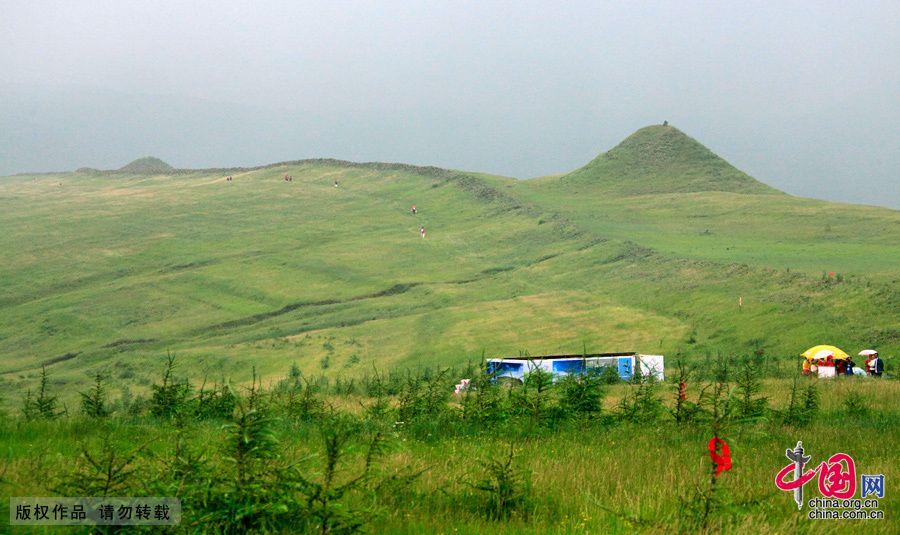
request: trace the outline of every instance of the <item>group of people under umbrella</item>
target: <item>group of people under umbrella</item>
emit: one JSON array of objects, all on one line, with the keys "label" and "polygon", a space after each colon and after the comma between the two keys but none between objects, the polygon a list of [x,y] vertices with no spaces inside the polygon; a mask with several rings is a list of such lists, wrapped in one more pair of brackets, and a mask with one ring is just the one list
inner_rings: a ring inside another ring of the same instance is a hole
[{"label": "group of people under umbrella", "polygon": [[814,375],[821,378],[828,378],[842,375],[851,376],[864,376],[881,377],[884,370],[884,362],[876,350],[868,349],[859,352],[858,357],[865,362],[860,367],[849,354],[834,346],[828,345],[819,345],[811,348],[800,355],[804,358],[802,369],[804,375]]}]

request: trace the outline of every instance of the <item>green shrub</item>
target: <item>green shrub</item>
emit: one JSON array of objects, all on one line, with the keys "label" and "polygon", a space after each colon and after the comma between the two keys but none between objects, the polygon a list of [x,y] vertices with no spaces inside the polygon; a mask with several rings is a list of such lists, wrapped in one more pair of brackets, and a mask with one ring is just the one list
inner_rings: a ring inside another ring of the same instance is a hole
[{"label": "green shrub", "polygon": [[302,475],[298,470],[294,470],[287,476],[293,488],[300,493],[303,506],[302,515],[305,531],[325,534],[350,533],[360,532],[375,517],[373,509],[355,508],[348,503],[350,495],[365,488],[371,479],[376,460],[382,453],[383,442],[381,433],[377,433],[369,440],[361,471],[352,476],[341,478],[341,463],[350,442],[356,433],[355,427],[345,419],[332,419],[325,424],[322,430],[324,446],[324,470],[320,478],[315,479]]},{"label": "green shrub", "polygon": [[49,393],[49,374],[47,373],[46,366],[42,364],[40,380],[37,396],[33,398],[30,390],[27,391],[23,402],[23,413],[27,419],[46,419],[51,420],[59,417],[65,412],[59,409],[58,397]]},{"label": "green shrub", "polygon": [[647,422],[657,420],[662,412],[664,407],[658,395],[658,383],[652,374],[646,379],[629,385],[628,390],[617,405],[616,416],[620,420],[628,422]]},{"label": "green shrub", "polygon": [[622,379],[618,372],[616,368],[612,366],[602,366],[600,369],[600,377],[603,383],[609,385],[613,385],[621,383]]},{"label": "green shrub", "polygon": [[484,512],[489,520],[507,520],[517,511],[527,512],[526,506],[531,492],[531,481],[530,474],[517,468],[513,465],[514,457],[514,448],[510,445],[509,454],[500,459],[490,458],[480,463],[483,473],[480,479],[469,486],[485,494]]},{"label": "green shrub", "polygon": [[264,462],[276,456],[277,452],[278,441],[273,431],[273,419],[256,410],[245,410],[242,405],[238,403],[239,412],[234,422],[226,426],[229,435],[226,458],[234,467],[236,471],[238,484],[244,485],[253,480],[255,474],[261,469]]},{"label": "green shrub", "polygon": [[186,380],[182,382],[175,381],[174,373],[176,366],[174,354],[167,354],[167,361],[161,386],[154,383],[151,387],[152,391],[150,402],[150,411],[155,417],[168,419],[177,417],[186,412],[190,393],[190,385]]},{"label": "green shrub", "polygon": [[868,418],[872,412],[870,399],[853,390],[848,393],[844,402],[844,408],[848,416],[852,418]]},{"label": "green shrub", "polygon": [[[262,412],[249,409],[239,400],[234,422],[224,427],[228,436],[221,454],[226,466],[215,470],[205,478],[190,476],[186,491],[190,498],[191,506],[196,507],[198,518],[196,523],[203,526],[205,532],[215,533],[238,534],[252,532],[281,532],[291,523],[291,518],[287,513],[293,507],[282,480],[284,468],[277,463],[279,456],[279,443],[274,432],[274,419]],[[200,459],[181,456],[180,462],[188,462],[181,468],[186,468],[192,464],[202,464]]]},{"label": "green shrub", "polygon": [[559,403],[563,411],[568,414],[597,414],[601,411],[603,400],[603,376],[598,372],[589,371],[585,373],[567,375],[558,382],[556,386],[560,393]]},{"label": "green shrub", "polygon": [[81,445],[81,454],[72,470],[64,474],[56,485],[53,491],[63,495],[103,497],[110,496],[128,496],[136,486],[134,474],[137,470],[135,461],[148,445],[143,444],[124,452],[119,452],[113,436],[110,432],[100,442],[99,451],[92,451],[86,443]]},{"label": "green shrub", "polygon": [[473,373],[467,389],[460,393],[461,415],[462,419],[488,428],[493,427],[509,418],[508,398],[504,396],[501,388],[496,380],[496,373],[492,374],[487,372],[486,365],[480,370]]},{"label": "green shrub", "polygon": [[720,435],[722,428],[734,415],[735,405],[732,393],[728,361],[720,357],[717,361],[713,373],[714,381],[701,392],[699,403],[705,419],[711,422],[713,434]]},{"label": "green shrub", "polygon": [[357,393],[358,389],[356,381],[354,378],[344,378],[338,375],[332,387],[332,392],[337,395],[346,396],[352,395]]},{"label": "green shrub", "polygon": [[[687,394],[688,388],[694,389],[695,381],[698,384],[697,374],[690,370],[684,362],[680,359],[676,361],[677,373],[673,379],[674,402],[672,407],[668,410],[677,423],[686,423],[695,421],[699,415],[701,407],[697,402],[693,402],[688,399]],[[705,386],[700,388],[698,400],[702,398],[709,387]],[[684,396],[682,399],[682,385],[684,385]]]},{"label": "green shrub", "polygon": [[551,408],[553,377],[550,372],[537,368],[526,374],[521,388],[509,389],[509,401],[512,414],[528,417],[532,427],[548,424],[555,415]]},{"label": "green shrub", "polygon": [[809,383],[804,391],[803,404],[803,419],[804,423],[812,421],[819,414],[820,404],[820,398],[817,386],[815,382],[809,382]]},{"label": "green shrub", "polygon": [[230,385],[223,380],[221,384],[215,384],[211,390],[206,390],[205,385],[201,386],[195,401],[195,413],[198,419],[227,419],[231,418],[235,410],[237,402],[237,397]]},{"label": "green shrub", "polygon": [[281,408],[289,418],[300,421],[311,421],[319,419],[325,415],[326,409],[326,404],[319,396],[314,386],[306,379],[302,378],[302,383],[298,381],[295,385],[285,392],[280,395]]},{"label": "green shrub", "polygon": [[736,378],[737,391],[736,414],[739,418],[748,419],[755,419],[763,416],[768,405],[768,398],[763,396],[758,396],[762,388],[761,383],[759,379],[760,369],[747,361],[741,367]]},{"label": "green shrub", "polygon": [[95,378],[95,383],[93,388],[87,392],[80,392],[83,415],[93,418],[103,418],[109,416],[110,412],[106,402],[106,393],[102,381],[102,376],[98,373]]},{"label": "green shrub", "polygon": [[425,418],[434,419],[441,414],[448,411],[447,401],[449,397],[449,383],[447,379],[448,370],[443,370],[435,375],[430,376],[425,373],[408,373],[406,383],[398,396],[398,419],[408,423]]}]

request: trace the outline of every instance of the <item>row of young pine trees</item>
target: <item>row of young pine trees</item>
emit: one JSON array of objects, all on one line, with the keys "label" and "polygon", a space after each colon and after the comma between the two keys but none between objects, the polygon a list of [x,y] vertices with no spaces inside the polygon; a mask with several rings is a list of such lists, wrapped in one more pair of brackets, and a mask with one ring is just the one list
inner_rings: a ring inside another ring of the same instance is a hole
[{"label": "row of young pine trees", "polygon": [[[78,462],[71,471],[54,480],[52,491],[69,496],[177,496],[183,501],[183,531],[218,533],[273,532],[356,533],[372,525],[386,507],[403,507],[401,500],[426,469],[413,465],[396,467],[382,461],[385,453],[399,437],[432,441],[453,437],[508,439],[511,444],[506,452],[473,462],[472,476],[458,502],[492,521],[503,522],[513,518],[526,523],[540,496],[532,491],[529,472],[514,454],[513,442],[570,427],[634,425],[637,433],[645,424],[662,422],[706,428],[716,437],[726,437],[732,427],[768,419],[799,426],[812,421],[819,409],[819,397],[814,381],[794,382],[785,409],[775,410],[761,393],[760,368],[747,363],[735,366],[720,358],[709,377],[679,361],[672,381],[664,386],[650,377],[633,377],[613,410],[604,410],[603,402],[610,385],[621,381],[615,373],[572,375],[555,382],[549,373],[535,370],[519,387],[502,386],[482,368],[470,365],[463,369],[375,372],[355,381],[305,378],[295,366],[287,377],[267,389],[262,387],[253,370],[250,387],[238,389],[224,381],[197,389],[186,380],[176,378],[176,357],[169,355],[160,381],[152,385],[150,398],[110,402],[103,376],[98,375],[92,388],[80,394],[82,416],[106,425],[109,435],[95,448],[85,442]],[[724,502],[713,465],[706,485],[696,487],[696,494],[685,500],[681,521],[682,529],[705,528]],[[25,394],[22,413],[26,420],[53,420],[69,414],[50,391],[49,375],[44,367],[37,392]],[[167,455],[150,454],[151,443],[121,444],[112,431],[122,424],[154,426],[165,430],[172,444]],[[305,469],[279,438],[287,433],[314,436],[322,452],[317,470]],[[352,393],[360,410],[339,410],[331,402]],[[473,377],[468,389],[455,397],[451,386],[464,376]],[[629,521],[627,512],[607,509]],[[201,436],[199,428],[218,436]],[[139,471],[155,477],[136,477]],[[221,425],[203,427],[205,421]]]}]

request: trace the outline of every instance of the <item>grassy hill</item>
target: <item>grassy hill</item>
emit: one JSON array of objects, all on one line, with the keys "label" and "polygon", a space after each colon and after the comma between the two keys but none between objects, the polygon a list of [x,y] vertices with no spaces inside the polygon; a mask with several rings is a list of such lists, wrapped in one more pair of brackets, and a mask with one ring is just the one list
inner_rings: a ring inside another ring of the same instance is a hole
[{"label": "grassy hill", "polygon": [[580,169],[568,174],[515,183],[513,187],[520,197],[543,208],[558,211],[583,228],[604,237],[631,241],[675,257],[723,263],[738,263],[815,275],[832,272],[892,283],[899,281],[896,258],[900,257],[900,220],[895,210],[791,197],[763,184],[735,168],[672,126],[651,126],[642,129]]},{"label": "grassy hill", "polygon": [[144,157],[133,161],[117,170],[122,173],[143,174],[162,174],[175,170],[172,166],[156,157]]},{"label": "grassy hill", "polygon": [[583,167],[562,177],[567,186],[571,184],[586,185],[610,195],[627,195],[718,191],[740,193],[776,194],[780,192],[756,180],[735,168],[695,140],[689,137],[673,126],[662,126],[656,125],[640,129],[609,151],[600,155]]},{"label": "grassy hill", "polygon": [[177,353],[195,379],[245,378],[251,364],[267,382],[282,377],[293,363],[305,372],[347,376],[396,366],[457,364],[482,357],[527,352],[634,351],[700,358],[719,353],[789,359],[815,343],[832,343],[854,352],[873,345],[889,356],[900,350],[900,302],[896,258],[900,258],[900,212],[801,199],[779,193],[735,169],[674,127],[647,127],[578,171],[559,177],[529,181],[394,164],[358,164],[329,160],[291,162],[252,169],[153,172],[120,170],[115,179],[94,173],[10,177],[0,182],[0,250],[7,252],[0,271],[0,380],[8,404],[17,404],[16,394],[34,386],[41,364],[49,364],[54,380],[73,396],[98,371],[139,392],[157,377],[167,350]]}]

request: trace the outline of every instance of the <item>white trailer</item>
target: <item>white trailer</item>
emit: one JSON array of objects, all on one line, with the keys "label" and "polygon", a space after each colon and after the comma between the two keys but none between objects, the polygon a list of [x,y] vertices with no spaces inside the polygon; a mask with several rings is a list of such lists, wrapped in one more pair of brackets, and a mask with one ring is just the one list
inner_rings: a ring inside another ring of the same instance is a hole
[{"label": "white trailer", "polygon": [[603,372],[605,368],[612,368],[624,380],[632,380],[636,365],[640,367],[640,372],[643,377],[653,376],[659,381],[664,381],[664,355],[644,355],[631,352],[626,353],[606,353],[578,355],[526,356],[506,358],[492,358],[487,360],[487,372],[496,378],[508,381],[523,382],[527,374],[538,369],[552,373],[554,380],[572,374],[595,373]]}]

